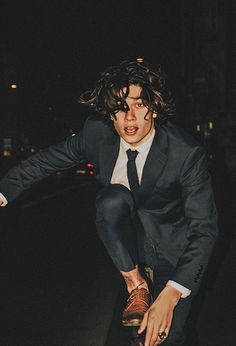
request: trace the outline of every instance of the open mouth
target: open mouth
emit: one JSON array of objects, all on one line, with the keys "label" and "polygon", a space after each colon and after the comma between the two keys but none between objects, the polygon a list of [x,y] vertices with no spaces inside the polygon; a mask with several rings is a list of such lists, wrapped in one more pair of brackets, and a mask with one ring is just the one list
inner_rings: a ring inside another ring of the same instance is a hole
[{"label": "open mouth", "polygon": [[124,130],[127,135],[133,135],[137,133],[138,129],[138,127],[132,126],[127,126],[129,127],[125,127]]}]

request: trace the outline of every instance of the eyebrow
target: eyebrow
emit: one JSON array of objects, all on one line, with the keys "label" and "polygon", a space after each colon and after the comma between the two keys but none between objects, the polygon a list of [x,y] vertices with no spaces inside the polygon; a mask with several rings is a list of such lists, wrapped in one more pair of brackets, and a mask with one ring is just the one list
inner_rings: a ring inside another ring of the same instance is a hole
[{"label": "eyebrow", "polygon": [[142,96],[134,97],[127,96],[127,98],[136,100],[140,100],[138,99],[142,100],[141,97]]}]

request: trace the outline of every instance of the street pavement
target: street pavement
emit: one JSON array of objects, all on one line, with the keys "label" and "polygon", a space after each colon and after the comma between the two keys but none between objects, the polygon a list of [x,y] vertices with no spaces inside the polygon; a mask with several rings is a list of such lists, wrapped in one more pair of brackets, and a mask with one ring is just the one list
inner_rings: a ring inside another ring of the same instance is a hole
[{"label": "street pavement", "polygon": [[[128,328],[123,328],[120,323],[120,316],[126,297],[126,291],[119,274],[114,267],[96,233],[95,226],[95,197],[98,187],[92,178],[55,177],[39,184],[16,201],[0,211],[1,242],[0,249],[0,274],[1,278],[0,293],[0,346],[132,346],[132,331]],[[213,177],[219,214],[220,235],[199,295],[195,301],[189,325],[190,332],[197,330],[200,346],[234,346],[234,328],[236,320],[236,282],[235,278],[236,252],[236,243],[234,235],[235,225],[235,207],[233,186],[230,179],[226,179],[224,168],[221,173]]]},{"label": "street pavement", "polygon": [[0,318],[0,346],[25,346],[104,345],[120,284],[120,277],[110,261],[95,231],[95,202],[96,184],[89,178],[66,179],[54,177],[46,182],[40,184],[14,203],[1,210],[0,218],[1,232],[1,245],[0,258],[1,277],[0,294],[1,299]]}]

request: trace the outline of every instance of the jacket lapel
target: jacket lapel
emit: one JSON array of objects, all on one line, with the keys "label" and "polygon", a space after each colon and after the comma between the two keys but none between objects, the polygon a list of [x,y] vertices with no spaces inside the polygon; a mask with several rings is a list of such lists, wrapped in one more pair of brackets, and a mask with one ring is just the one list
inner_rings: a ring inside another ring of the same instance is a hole
[{"label": "jacket lapel", "polygon": [[167,152],[168,146],[167,135],[161,124],[156,130],[156,133],[148,155],[144,166],[140,189],[141,197],[141,201],[146,199],[151,193],[157,183],[158,179],[160,176],[165,166],[167,159]]},{"label": "jacket lapel", "polygon": [[112,133],[112,137],[107,138],[103,143],[101,147],[99,158],[100,176],[101,183],[104,185],[109,185],[115,165],[119,152],[120,142],[120,138],[116,134]]},{"label": "jacket lapel", "polygon": [[[146,199],[150,194],[154,188],[156,184],[158,179],[162,172],[167,160],[167,151],[168,145],[167,136],[165,131],[160,124],[156,130],[156,133],[151,147],[144,166],[140,189],[141,196],[141,200]],[[99,165],[100,169],[99,178],[98,178],[103,185],[109,185],[115,165],[119,152],[120,144],[120,140],[119,136],[114,133],[110,133],[112,134],[106,138],[102,144],[99,156]]]}]

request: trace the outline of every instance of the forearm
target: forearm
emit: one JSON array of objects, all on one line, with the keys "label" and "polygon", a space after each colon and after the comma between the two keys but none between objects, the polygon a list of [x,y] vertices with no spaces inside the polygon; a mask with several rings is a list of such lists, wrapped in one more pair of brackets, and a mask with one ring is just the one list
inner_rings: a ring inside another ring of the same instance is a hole
[{"label": "forearm", "polygon": [[180,258],[172,275],[170,279],[190,289],[194,296],[197,292],[204,273],[206,269],[216,241],[216,236],[207,234],[209,235],[196,235],[192,240]]},{"label": "forearm", "polygon": [[181,173],[180,182],[182,186],[182,196],[185,222],[187,227],[185,231],[186,237],[188,244],[178,261],[176,268],[172,275],[171,280],[175,281],[191,290],[193,294],[196,294],[204,272],[206,268],[213,250],[218,235],[217,212],[214,200],[214,195],[211,182],[211,178],[208,171],[206,155],[202,148],[197,148],[190,153],[185,162]]},{"label": "forearm", "polygon": [[0,181],[0,191],[7,200],[10,201],[14,200],[23,191],[31,187],[32,184],[43,179],[57,171],[67,169],[75,165],[84,159],[81,136],[77,134],[77,137],[70,137],[65,141],[40,151],[34,155],[25,160],[20,162],[18,166],[13,167]]}]

